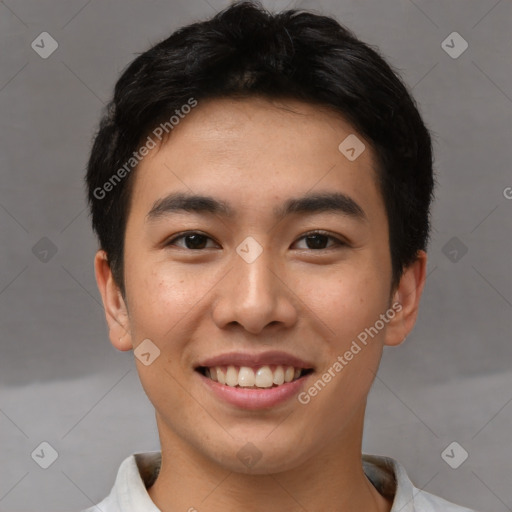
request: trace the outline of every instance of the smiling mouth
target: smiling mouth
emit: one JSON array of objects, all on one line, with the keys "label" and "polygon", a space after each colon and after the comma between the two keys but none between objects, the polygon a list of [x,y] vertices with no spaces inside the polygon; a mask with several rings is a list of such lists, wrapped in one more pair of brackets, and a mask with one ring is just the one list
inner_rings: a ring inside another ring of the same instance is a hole
[{"label": "smiling mouth", "polygon": [[277,387],[282,385],[299,379],[313,372],[313,368],[297,368],[292,366],[274,365],[264,365],[256,367],[240,366],[228,365],[230,366],[221,366],[207,367],[201,366],[195,369],[205,377],[224,385],[231,387],[261,389]]}]

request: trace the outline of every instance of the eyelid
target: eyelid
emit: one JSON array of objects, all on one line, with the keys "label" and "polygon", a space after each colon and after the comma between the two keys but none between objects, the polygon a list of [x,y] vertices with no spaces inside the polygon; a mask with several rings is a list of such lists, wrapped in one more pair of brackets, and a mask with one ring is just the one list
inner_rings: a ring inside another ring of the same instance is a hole
[{"label": "eyelid", "polygon": [[[301,240],[309,236],[316,235],[321,235],[325,236],[330,239],[335,241],[335,246],[347,246],[348,244],[342,237],[336,236],[324,230],[319,229],[313,230],[306,233],[297,239],[297,241]],[[309,249],[305,249],[307,250],[316,252],[325,251],[333,247],[329,247],[324,249],[315,249],[317,250]]]},{"label": "eyelid", "polygon": [[[172,238],[166,239],[163,244],[163,247],[172,246],[170,245],[175,245],[175,241],[191,235],[199,235],[203,236],[209,240],[211,240],[220,246],[211,236],[207,234],[197,230],[189,230],[173,235]],[[183,246],[183,249],[200,253],[201,249],[189,249]]]},{"label": "eyelid", "polygon": [[[348,244],[342,237],[340,238],[324,230],[316,229],[318,230],[312,230],[305,233],[295,240],[292,245],[301,240],[309,236],[317,235],[321,235],[325,236],[330,239],[335,241],[334,247],[338,246],[347,246]],[[164,242],[164,247],[174,245],[175,241],[190,235],[198,234],[203,236],[219,245],[212,237],[200,231],[194,230],[179,233]],[[305,249],[305,250],[317,252],[328,250],[329,248],[323,249]],[[205,249],[189,249],[185,247],[184,249],[191,251],[198,252]]]}]

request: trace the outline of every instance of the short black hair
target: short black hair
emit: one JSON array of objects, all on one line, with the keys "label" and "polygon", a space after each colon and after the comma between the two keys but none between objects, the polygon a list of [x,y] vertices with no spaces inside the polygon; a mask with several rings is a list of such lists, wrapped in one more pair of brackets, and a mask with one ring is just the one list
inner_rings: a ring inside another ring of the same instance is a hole
[{"label": "short black hair", "polygon": [[92,225],[107,256],[114,280],[125,296],[123,265],[124,237],[137,161],[132,158],[144,139],[156,126],[167,121],[185,106],[206,99],[260,97],[271,99],[293,99],[325,107],[339,113],[371,144],[377,163],[376,175],[387,213],[392,270],[392,290],[396,287],[405,268],[417,259],[418,250],[426,250],[430,231],[430,205],[433,198],[434,180],[431,136],[422,119],[415,101],[400,77],[378,52],[332,18],[296,9],[271,14],[257,2],[243,1],[232,5],[208,20],[185,26],[137,57],[128,65],[115,85],[114,97],[105,108],[91,151],[86,178]]}]

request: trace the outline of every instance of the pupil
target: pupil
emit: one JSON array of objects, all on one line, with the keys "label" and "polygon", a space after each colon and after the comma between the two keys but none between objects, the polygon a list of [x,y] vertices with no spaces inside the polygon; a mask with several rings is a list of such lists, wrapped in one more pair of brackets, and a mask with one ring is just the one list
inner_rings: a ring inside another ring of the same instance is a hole
[{"label": "pupil", "polygon": [[[187,248],[192,249],[199,249],[204,248],[206,240],[205,235],[195,234],[185,236]],[[306,236],[308,248],[313,249],[320,249],[325,248],[325,243],[327,240],[327,236],[319,234]]]},{"label": "pupil", "polygon": [[[325,235],[317,234],[313,235],[311,235],[307,236],[307,238],[308,248],[313,249],[319,249],[324,248],[325,242],[327,238]],[[308,242],[312,242],[311,244]]]},{"label": "pupil", "polygon": [[191,235],[187,235],[185,239],[186,241],[187,248],[192,249],[199,249],[204,248],[205,240],[207,238],[203,235],[197,234],[193,234]]}]

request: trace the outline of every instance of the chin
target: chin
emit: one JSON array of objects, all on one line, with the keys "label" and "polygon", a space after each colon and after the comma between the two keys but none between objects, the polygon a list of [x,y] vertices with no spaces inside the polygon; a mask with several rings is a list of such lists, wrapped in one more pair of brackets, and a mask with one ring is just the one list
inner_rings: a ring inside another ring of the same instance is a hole
[{"label": "chin", "polygon": [[[240,441],[236,442],[234,447],[232,442],[216,453],[207,455],[212,461],[227,470],[236,473],[243,474],[262,475],[278,473],[290,470],[296,468],[307,461],[308,456],[304,451],[304,445],[299,443],[291,442],[290,436],[285,443],[283,438],[275,439],[273,443],[263,439],[252,441],[250,436],[246,436],[247,441]],[[299,445],[301,449],[300,453],[297,448]]]}]

